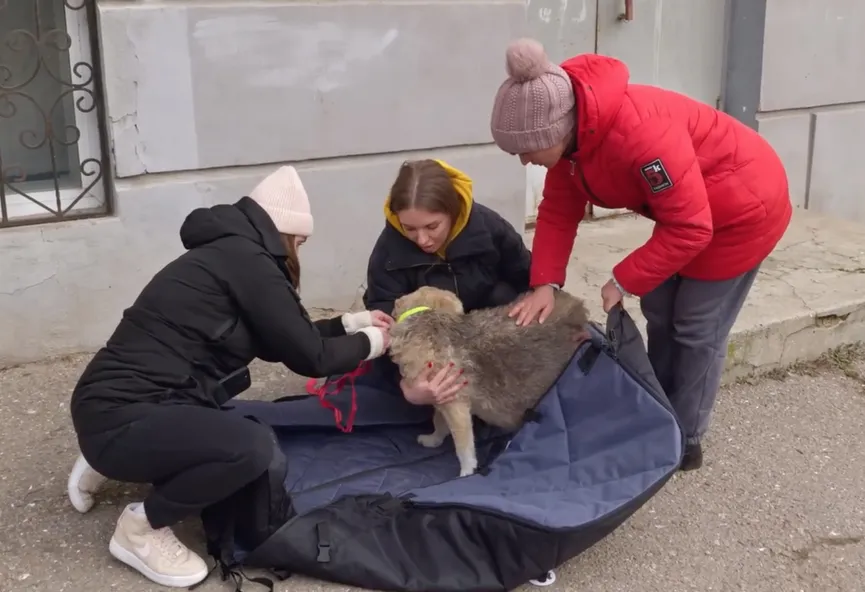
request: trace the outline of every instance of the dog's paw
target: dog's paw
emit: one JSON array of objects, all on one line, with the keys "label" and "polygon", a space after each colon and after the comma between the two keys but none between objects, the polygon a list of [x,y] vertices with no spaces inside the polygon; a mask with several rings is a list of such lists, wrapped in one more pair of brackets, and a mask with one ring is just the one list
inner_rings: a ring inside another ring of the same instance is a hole
[{"label": "dog's paw", "polygon": [[430,448],[436,448],[442,445],[444,439],[440,438],[435,434],[422,434],[417,437],[418,443],[425,447]]},{"label": "dog's paw", "polygon": [[476,470],[476,467],[470,467],[472,466],[468,467],[461,468],[460,475],[460,477],[464,477],[469,476],[474,474]]},{"label": "dog's paw", "polygon": [[460,473],[460,477],[464,477],[469,476],[475,473],[477,468],[477,460],[473,459],[464,463],[460,462],[461,468]]}]

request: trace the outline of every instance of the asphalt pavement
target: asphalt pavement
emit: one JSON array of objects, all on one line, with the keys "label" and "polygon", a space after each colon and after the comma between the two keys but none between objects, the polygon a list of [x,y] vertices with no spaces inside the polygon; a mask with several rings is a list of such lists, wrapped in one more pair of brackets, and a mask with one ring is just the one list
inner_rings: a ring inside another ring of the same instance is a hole
[{"label": "asphalt pavement", "polygon": [[[699,471],[679,475],[611,536],[558,570],[556,583],[545,590],[583,592],[860,592],[865,590],[865,382],[865,364],[858,358],[846,358],[840,362],[724,387],[706,447],[706,465]],[[0,371],[0,590],[19,592],[98,592],[102,591],[145,592],[163,591],[109,556],[107,545],[121,507],[141,496],[142,488],[113,483],[90,514],[80,516],[67,504],[65,481],[77,452],[68,414],[69,393],[89,356],[75,356]],[[300,392],[303,382],[277,365],[255,365],[252,397]],[[338,592],[352,589],[297,577],[276,585],[278,592]],[[182,538],[200,550],[201,527],[192,521],[178,529]],[[216,577],[198,589],[203,592],[232,591]]]}]

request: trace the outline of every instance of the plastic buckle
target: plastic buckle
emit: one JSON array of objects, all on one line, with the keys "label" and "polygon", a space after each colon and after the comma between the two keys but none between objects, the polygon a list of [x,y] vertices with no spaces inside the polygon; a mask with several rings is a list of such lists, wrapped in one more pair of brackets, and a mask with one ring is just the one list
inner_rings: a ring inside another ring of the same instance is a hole
[{"label": "plastic buckle", "polygon": [[317,562],[322,563],[327,563],[331,560],[330,547],[330,537],[329,528],[327,523],[318,523],[316,527],[318,542],[317,546],[318,550]]},{"label": "plastic buckle", "polygon": [[544,587],[550,586],[556,582],[556,576],[554,571],[550,570],[541,578],[529,580],[530,583],[535,586]]},{"label": "plastic buckle", "polygon": [[330,553],[330,544],[326,543],[318,543],[318,551],[317,562],[322,563],[327,563],[331,560]]}]

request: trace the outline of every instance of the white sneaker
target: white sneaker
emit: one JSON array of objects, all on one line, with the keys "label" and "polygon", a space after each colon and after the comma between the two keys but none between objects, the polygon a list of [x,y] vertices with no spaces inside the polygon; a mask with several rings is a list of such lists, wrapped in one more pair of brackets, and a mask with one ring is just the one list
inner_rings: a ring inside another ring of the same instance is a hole
[{"label": "white sneaker", "polygon": [[178,540],[170,528],[152,529],[141,507],[136,510],[137,504],[131,504],[125,508],[119,519],[113,536],[109,545],[109,551],[115,558],[135,569],[151,580],[161,585],[171,587],[189,587],[204,580],[209,572],[204,560]]},{"label": "white sneaker", "polygon": [[87,462],[82,455],[79,455],[73,467],[67,482],[67,491],[70,502],[79,513],[87,513],[93,506],[95,502],[93,494],[98,492],[108,479],[95,471]]}]

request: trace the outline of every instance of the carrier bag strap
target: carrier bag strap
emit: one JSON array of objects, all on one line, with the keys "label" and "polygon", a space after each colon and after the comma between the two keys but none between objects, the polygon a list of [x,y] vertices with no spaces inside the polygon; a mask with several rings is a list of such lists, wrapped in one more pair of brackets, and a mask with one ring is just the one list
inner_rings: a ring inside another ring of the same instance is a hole
[{"label": "carrier bag strap", "polygon": [[610,353],[619,363],[638,376],[644,381],[646,387],[650,388],[658,395],[666,396],[650,362],[644,341],[636,323],[620,302],[610,310],[607,317],[606,336]]},{"label": "carrier bag strap", "polygon": [[244,581],[248,581],[266,588],[270,592],[274,592],[274,585],[273,581],[265,577],[251,577],[246,574],[241,566],[230,567],[218,559],[209,571],[206,577],[201,581],[188,587],[187,590],[193,591],[202,585],[209,579],[213,572],[219,568],[221,580],[224,582],[231,580],[235,587],[234,592],[243,592],[243,585]]},{"label": "carrier bag strap", "polygon": [[[319,387],[315,379],[307,380],[306,389],[308,394],[317,396],[322,406],[333,411],[336,425],[339,430],[345,433],[352,432],[355,417],[357,412],[357,395],[355,383],[357,377],[365,374],[369,368],[369,362],[363,361],[355,370],[337,377],[338,378],[328,377]],[[351,385],[351,398],[350,409],[345,424],[343,424],[343,413],[336,405],[327,399],[328,395],[334,395],[341,392],[347,381]]]},{"label": "carrier bag strap", "polygon": [[[621,303],[612,307],[607,316],[606,327],[606,336],[609,347],[613,356],[617,358],[622,348],[622,337],[627,333],[632,334],[634,330],[639,335],[636,325]],[[633,327],[633,331],[629,330]]]}]

